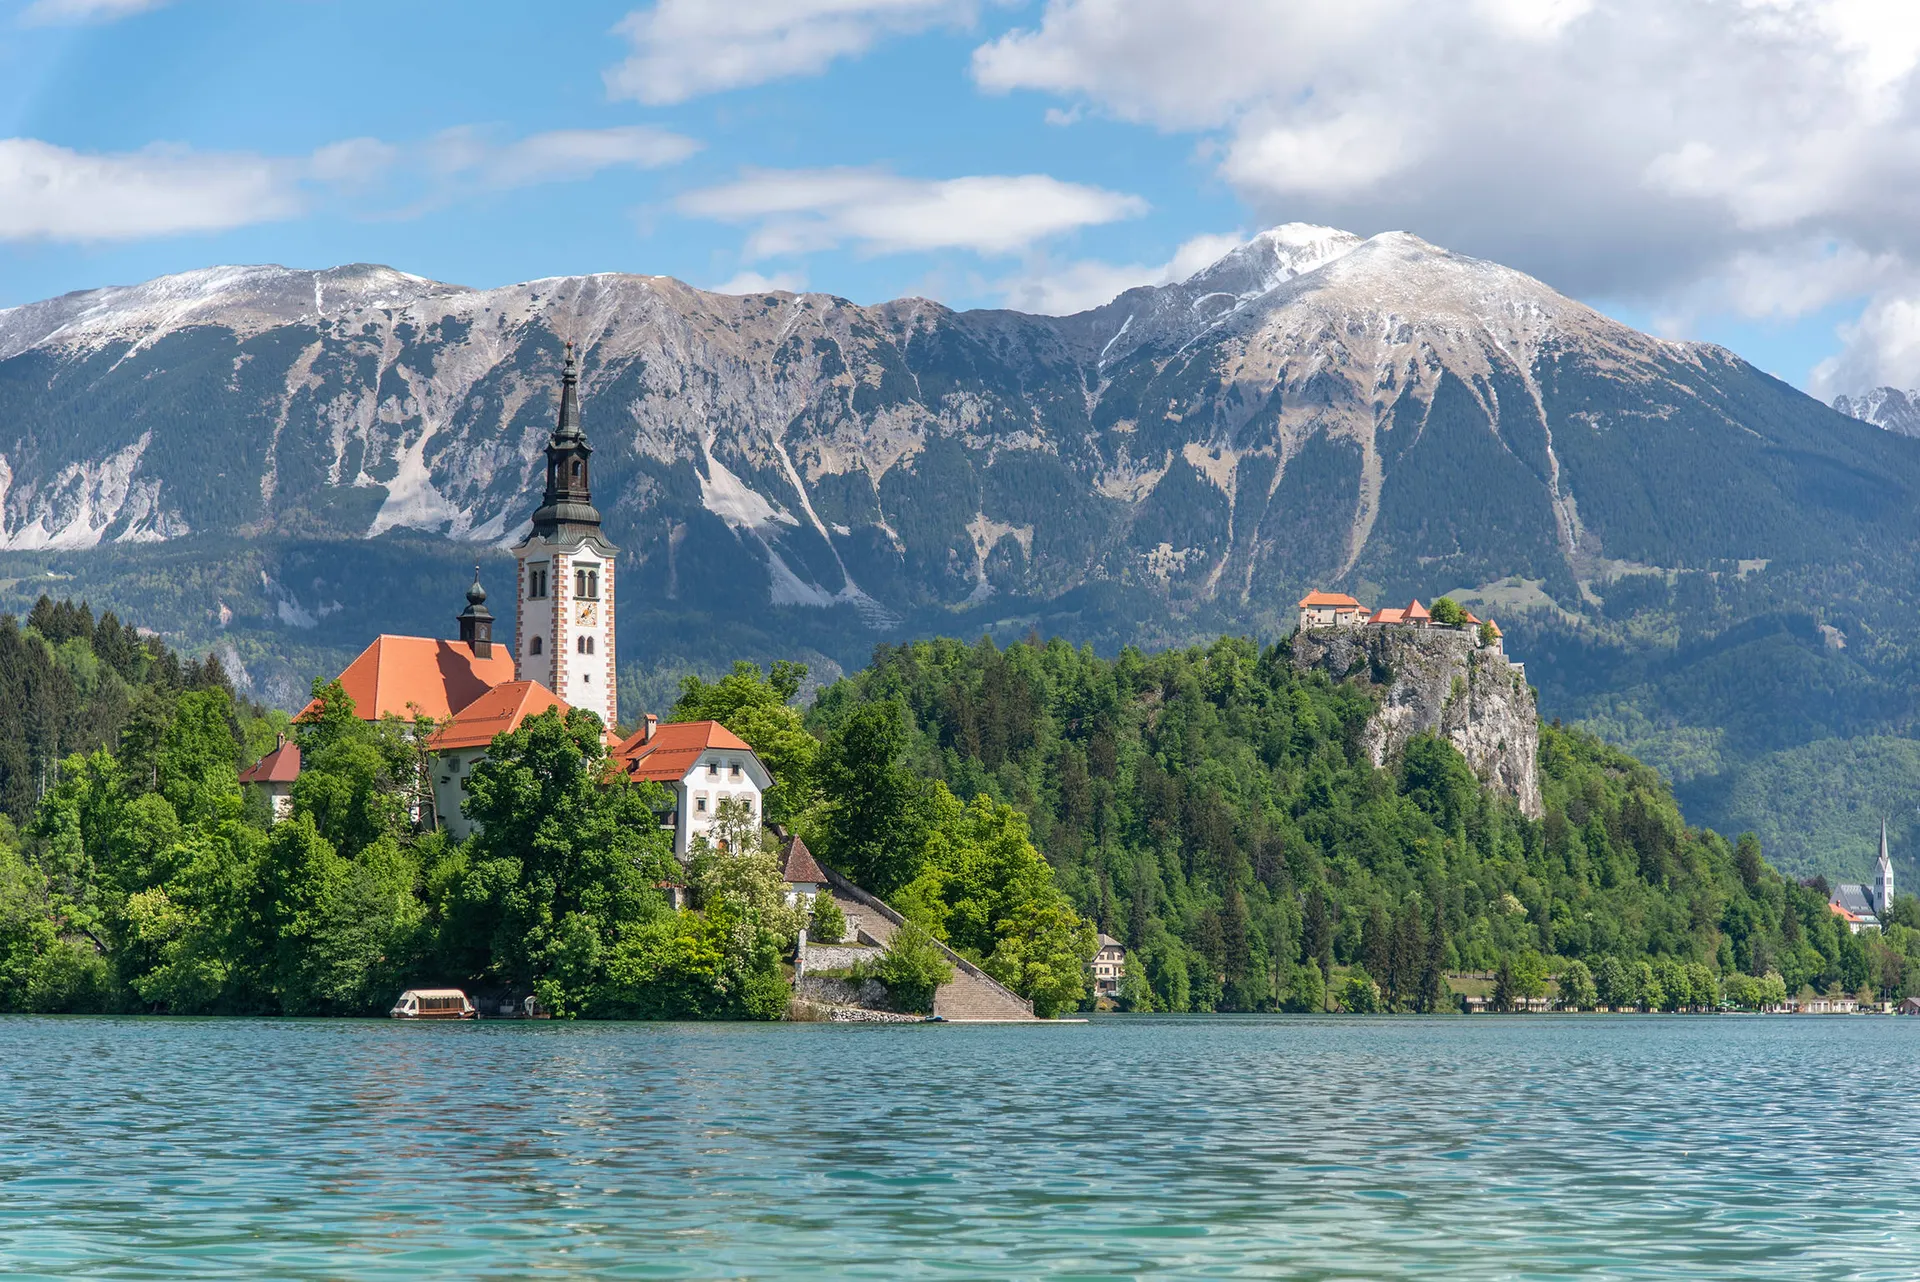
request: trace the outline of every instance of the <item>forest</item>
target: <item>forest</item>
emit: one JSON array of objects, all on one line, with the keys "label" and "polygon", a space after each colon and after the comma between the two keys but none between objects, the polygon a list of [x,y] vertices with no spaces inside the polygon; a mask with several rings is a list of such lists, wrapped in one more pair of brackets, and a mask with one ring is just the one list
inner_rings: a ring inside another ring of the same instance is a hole
[{"label": "forest", "polygon": [[[800,701],[807,670],[787,661],[684,682],[667,719],[717,718],[754,745],[776,778],[764,817],[1026,997],[1043,1016],[1085,1007],[1096,930],[1122,940],[1129,960],[1119,1005],[1133,1011],[1452,1010],[1458,975],[1485,976],[1497,1005],[1553,992],[1574,1004],[1657,1009],[1757,1005],[1803,991],[1920,992],[1920,901],[1902,896],[1884,933],[1848,934],[1826,907],[1826,886],[1781,877],[1754,840],[1687,827],[1658,773],[1581,731],[1546,725],[1539,750],[1546,815],[1534,821],[1478,781],[1444,740],[1419,738],[1383,770],[1358,747],[1378,690],[1295,670],[1285,645],[1223,638],[1206,647],[1105,658],[1063,642],[930,641],[877,649],[869,667]],[[772,836],[755,823],[681,873],[657,819],[667,794],[609,769],[599,723],[587,712],[543,715],[500,737],[472,775],[466,804],[480,831],[456,843],[423,810],[426,722],[360,720],[339,685],[314,684],[320,710],[298,722],[241,698],[215,658],[190,662],[109,614],[43,598],[26,618],[0,621],[0,1010],[369,1016],[409,985],[458,984],[481,996],[534,996],[557,1016],[776,1019],[787,1012],[792,951],[805,914],[784,904]],[[290,817],[279,822],[235,778],[284,734],[303,749]],[[661,884],[684,874],[693,906],[671,909]]]},{"label": "forest", "polygon": [[1545,993],[1550,975],[1591,1004],[1678,1009],[1758,999],[1766,991],[1920,992],[1920,900],[1901,896],[1885,934],[1850,935],[1828,909],[1825,882],[1803,885],[1774,871],[1751,835],[1735,841],[1685,824],[1659,773],[1588,734],[1555,724],[1543,726],[1539,762],[1547,813],[1537,822],[1479,783],[1448,743],[1417,738],[1389,769],[1377,769],[1357,746],[1378,695],[1369,685],[1296,672],[1284,641],[1265,649],[1231,636],[1204,647],[1106,659],[1058,640],[1006,646],[941,640],[878,649],[869,668],[822,691],[808,723],[820,735],[880,706],[903,725],[909,771],[966,798],[988,797],[1021,811],[1072,904],[1129,949],[1126,1005],[1171,1011],[1317,1009],[1332,1002],[1428,1010],[1443,1000],[1446,973],[1492,974],[1520,997]]}]

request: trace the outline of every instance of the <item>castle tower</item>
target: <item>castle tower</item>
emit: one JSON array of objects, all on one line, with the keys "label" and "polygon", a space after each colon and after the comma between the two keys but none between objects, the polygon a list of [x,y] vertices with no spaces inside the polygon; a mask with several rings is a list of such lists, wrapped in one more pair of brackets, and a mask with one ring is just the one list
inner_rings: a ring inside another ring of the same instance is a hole
[{"label": "castle tower", "polygon": [[1893,874],[1890,859],[1886,823],[1883,819],[1875,886],[1875,911],[1883,922],[1891,908],[1894,893]]},{"label": "castle tower", "polygon": [[558,420],[546,448],[546,480],[542,503],[532,515],[530,531],[514,549],[519,568],[516,598],[517,678],[541,682],[571,705],[593,710],[610,730],[616,724],[615,627],[615,548],[601,533],[601,518],[590,497],[590,446],[581,427],[577,367],[572,342],[567,343]]}]

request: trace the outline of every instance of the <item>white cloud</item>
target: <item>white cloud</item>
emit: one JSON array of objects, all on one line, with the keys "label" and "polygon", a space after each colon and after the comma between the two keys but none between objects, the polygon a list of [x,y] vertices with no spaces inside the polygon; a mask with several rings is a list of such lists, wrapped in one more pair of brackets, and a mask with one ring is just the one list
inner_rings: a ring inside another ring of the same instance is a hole
[{"label": "white cloud", "polygon": [[745,269],[722,283],[709,287],[712,293],[742,295],[777,291],[800,292],[804,290],[807,282],[806,273],[797,271],[777,272],[767,275]]},{"label": "white cloud", "polygon": [[631,13],[616,28],[634,46],[631,56],[604,76],[611,96],[654,104],[676,103],[703,94],[820,72],[836,59],[859,55],[883,37],[923,30],[939,24],[970,22],[976,6],[970,0],[701,0],[659,0],[653,7]]},{"label": "white cloud", "polygon": [[1245,242],[1239,234],[1202,234],[1183,242],[1167,262],[1158,265],[1110,263],[1091,259],[1073,261],[1057,266],[1047,265],[998,281],[996,287],[1007,307],[1050,315],[1067,315],[1103,305],[1130,288],[1181,281],[1212,264]]},{"label": "white cloud", "polygon": [[701,148],[697,141],[653,126],[635,125],[592,130],[563,130],[538,134],[508,142],[497,142],[481,130],[466,127],[445,131],[429,142],[427,149],[432,167],[442,175],[472,177],[490,187],[508,188],[585,178],[608,168],[656,168],[682,162]]},{"label": "white cloud", "polygon": [[1452,248],[1511,263],[1571,292],[1678,308],[1713,293],[1747,313],[1789,316],[1829,304],[1835,287],[1870,288],[1875,274],[1920,264],[1920,3],[1895,0],[1370,0],[1047,0],[1031,22],[975,50],[972,72],[987,91],[1033,90],[1056,96],[1048,118],[1065,124],[1086,113],[1200,135],[1201,151],[1262,220],[1303,219],[1367,232],[1404,227]]},{"label": "white cloud", "polygon": [[735,181],[685,194],[677,203],[681,212],[722,222],[753,225],[744,250],[751,260],[849,245],[873,254],[959,249],[993,256],[1018,252],[1042,240],[1075,229],[1138,216],[1147,210],[1141,198],[1040,175],[978,176],[939,180],[912,179],[873,170],[750,170]]},{"label": "white cloud", "polygon": [[500,143],[475,130],[450,130],[421,145],[397,145],[367,137],[329,143],[305,157],[272,157],[249,153],[211,153],[161,144],[131,153],[85,153],[31,138],[0,139],[0,240],[114,241],[223,230],[293,217],[311,207],[323,188],[344,199],[384,190],[416,160],[440,189],[415,209],[441,203],[464,183],[499,189],[583,178],[610,167],[654,167],[682,160],[699,147],[695,141],[647,126],[558,131]]},{"label": "white cloud", "polygon": [[248,154],[214,154],[156,147],[134,153],[85,154],[32,139],[0,139],[0,240],[107,241],[220,230],[292,216],[301,207],[297,165]]},{"label": "white cloud", "polygon": [[1920,280],[1911,276],[1874,297],[1857,321],[1841,327],[1842,352],[1820,363],[1813,371],[1809,390],[1827,400],[1840,393],[1853,394],[1886,385],[1905,390],[1920,386]]},{"label": "white cloud", "polygon": [[21,20],[26,25],[46,26],[114,21],[162,6],[171,0],[34,0],[23,13]]}]

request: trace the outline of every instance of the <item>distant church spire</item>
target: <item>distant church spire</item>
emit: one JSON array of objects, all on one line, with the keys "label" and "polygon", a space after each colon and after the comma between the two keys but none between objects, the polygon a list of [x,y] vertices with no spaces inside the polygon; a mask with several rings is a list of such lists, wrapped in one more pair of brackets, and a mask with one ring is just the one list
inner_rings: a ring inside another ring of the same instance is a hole
[{"label": "distant church spire", "polygon": [[546,448],[548,467],[542,504],[532,516],[532,532],[548,539],[599,533],[602,518],[592,503],[590,488],[590,457],[593,452],[581,426],[577,365],[571,340],[566,346],[558,421]]},{"label": "distant church spire", "polygon": [[1876,910],[1883,920],[1891,908],[1894,891],[1893,875],[1890,857],[1886,822],[1883,818],[1876,874]]}]

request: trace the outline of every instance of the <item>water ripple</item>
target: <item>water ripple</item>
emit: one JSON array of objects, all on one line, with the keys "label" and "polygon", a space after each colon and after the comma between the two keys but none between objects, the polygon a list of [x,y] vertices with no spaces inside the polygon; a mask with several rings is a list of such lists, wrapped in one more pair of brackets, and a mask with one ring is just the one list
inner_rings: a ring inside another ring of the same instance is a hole
[{"label": "water ripple", "polygon": [[1118,1019],[1049,1027],[603,1025],[0,1018],[0,1264],[10,1276],[160,1277],[954,1277],[1633,1278],[1906,1279],[1920,1272],[1920,1121],[1906,1105],[1920,1019]]}]

